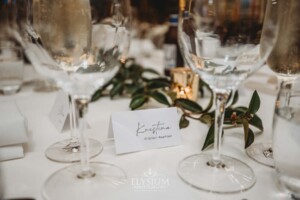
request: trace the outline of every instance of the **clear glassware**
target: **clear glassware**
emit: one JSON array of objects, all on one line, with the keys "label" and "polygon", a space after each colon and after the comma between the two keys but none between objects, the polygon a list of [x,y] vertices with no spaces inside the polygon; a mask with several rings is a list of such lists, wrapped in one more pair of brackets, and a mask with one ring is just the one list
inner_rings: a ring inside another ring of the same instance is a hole
[{"label": "clear glassware", "polygon": [[13,44],[5,45],[0,41],[0,90],[3,94],[8,95],[14,94],[20,90],[23,83],[24,64],[23,57],[23,49]]},{"label": "clear glassware", "polygon": [[[85,119],[90,99],[94,92],[105,84],[116,74],[119,69],[120,63],[120,57],[125,49],[123,43],[127,42],[124,38],[128,33],[130,26],[130,4],[129,0],[69,0],[62,1],[58,0],[39,0],[34,4],[29,5],[29,23],[32,23],[33,32],[28,31],[31,37],[26,44],[25,52],[39,73],[55,80],[60,87],[74,98],[75,105],[78,110],[80,139],[81,164],[73,164],[57,171],[48,178],[45,183],[42,192],[42,196],[46,199],[99,199],[99,197],[109,198],[111,196],[116,195],[115,191],[118,186],[123,184],[127,178],[125,172],[119,167],[112,164],[101,162],[89,162],[90,144],[85,135]],[[40,15],[37,17],[31,17],[34,15]]]},{"label": "clear glassware", "polygon": [[[273,6],[272,9],[280,9],[279,16],[280,22],[279,37],[276,44],[267,61],[268,66],[277,76],[278,80],[278,84],[277,88],[290,88],[294,81],[300,73],[300,40],[299,42],[300,34],[300,23],[298,19],[300,17],[300,13],[298,11],[300,8],[300,1],[294,0],[288,1],[278,1],[277,6]],[[252,145],[247,149],[247,153],[249,157],[261,164],[271,167],[274,167],[272,144],[271,140],[270,142],[257,143]],[[269,17],[277,17],[271,15]],[[273,14],[278,12],[276,10]]]},{"label": "clear glassware", "polygon": [[[27,3],[26,0],[18,0],[18,2],[14,1],[1,2],[0,7],[1,12],[0,19],[0,72],[0,90],[2,90],[4,94],[12,94],[18,91],[22,85],[23,73],[23,48],[26,48],[22,38],[26,35],[23,21],[26,17],[27,11],[26,7]],[[75,162],[80,161],[80,143],[78,139],[78,135],[76,133],[76,124],[74,103],[70,99],[70,120],[71,138],[60,141],[48,147],[45,153],[49,159],[60,162]],[[90,157],[94,157],[100,153],[103,148],[100,142],[94,139],[89,139],[89,143],[91,144]],[[49,85],[48,89],[54,89],[53,84],[55,81],[47,77],[48,81],[49,79],[53,83]],[[28,29],[33,27],[29,26],[25,29]]]},{"label": "clear glassware", "polygon": [[9,95],[17,93],[21,89],[23,82],[24,63],[23,52],[21,45],[18,40],[18,36],[19,36],[18,32],[19,30],[17,24],[17,20],[16,7],[14,3],[9,1],[4,1],[0,3],[0,65],[0,92],[5,95]]},{"label": "clear glassware", "polygon": [[[250,188],[254,185],[256,180],[254,172],[247,164],[235,158],[221,154],[221,139],[225,107],[230,91],[234,91],[243,81],[263,65],[271,51],[276,41],[277,31],[277,20],[275,19],[264,17],[270,11],[270,7],[273,5],[271,1],[256,1],[206,0],[191,0],[186,2],[184,13],[181,17],[179,24],[179,41],[182,53],[188,66],[193,70],[200,75],[203,80],[210,86],[214,93],[215,102],[214,145],[214,150],[212,154],[208,153],[201,153],[189,156],[180,161],[177,168],[177,172],[180,178],[187,183],[195,188],[210,192],[219,193],[231,193],[244,191]],[[268,30],[266,39],[260,45],[261,33],[263,25]],[[264,45],[264,51],[260,54],[260,46]]]},{"label": "clear glassware", "polygon": [[[77,111],[75,103],[73,98],[69,94],[69,112],[70,134],[70,138],[66,139],[56,142],[48,147],[45,152],[46,157],[51,160],[58,162],[64,162],[66,163],[77,162],[81,160],[81,156],[80,143],[78,136],[78,118],[76,112]],[[103,150],[103,145],[97,140],[92,138],[88,138],[89,148],[89,157],[91,158],[95,157],[100,154]]]},{"label": "clear glassware", "polygon": [[[74,100],[70,96],[70,111],[69,115],[70,125],[70,138],[59,141],[51,145],[46,149],[45,153],[46,157],[53,161],[62,162],[75,162],[80,161],[80,144],[78,136],[77,124],[76,111]],[[125,62],[129,48],[130,44],[130,33],[125,32],[124,36],[122,36],[124,40],[121,42],[119,47],[121,50],[120,52],[122,53],[120,57],[121,62]],[[98,141],[89,137],[90,151],[89,155],[91,159],[92,158],[98,155],[102,152],[103,148],[102,144]],[[38,10],[36,11],[32,18],[38,18],[40,16],[37,14],[39,8],[36,6],[33,8]],[[43,91],[51,88],[52,83],[47,87],[42,87]],[[51,79],[47,78],[50,80],[44,82],[50,82]],[[94,32],[95,37],[97,37],[95,34]],[[37,20],[39,19],[32,19]]]},{"label": "clear glassware", "polygon": [[[80,143],[78,135],[78,128],[77,124],[78,122],[76,112],[76,108],[74,100],[70,94],[69,96],[69,110],[70,132],[70,138],[59,141],[52,144],[46,149],[45,154],[48,159],[59,162],[65,162],[67,163],[80,161],[81,157],[80,147]],[[38,24],[43,22],[49,19],[44,16],[44,9],[47,9],[47,4],[51,4],[44,1],[33,1],[32,6],[32,24],[31,31],[31,37],[37,41],[41,42],[41,37],[45,37],[49,40],[49,37],[51,37],[47,31],[42,28],[44,28],[43,24]],[[89,146],[89,153],[90,159],[100,154],[103,149],[103,145],[97,140],[92,138],[88,138]],[[43,91],[51,91],[54,83],[56,86],[55,80],[45,74],[45,80],[40,89]],[[35,65],[33,66],[38,72],[39,66]],[[45,41],[47,39],[42,39],[44,43],[49,43],[50,41]],[[59,60],[62,58],[58,58],[55,60]],[[49,48],[55,48],[50,46]]]},{"label": "clear glassware", "polygon": [[278,177],[279,181],[283,187],[284,190],[289,194],[292,199],[300,199],[300,170],[299,172],[300,164],[299,160],[300,154],[300,92],[299,88],[300,84],[299,80],[294,83],[292,87],[288,88],[284,87],[279,89],[276,108],[275,109],[273,125],[273,147],[274,153],[273,155],[275,167]]}]

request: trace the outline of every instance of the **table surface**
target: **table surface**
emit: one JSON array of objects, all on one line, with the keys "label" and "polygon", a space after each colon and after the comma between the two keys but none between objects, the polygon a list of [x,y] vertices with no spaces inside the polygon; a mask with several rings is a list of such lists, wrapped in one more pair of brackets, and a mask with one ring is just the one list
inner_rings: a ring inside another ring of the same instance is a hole
[{"label": "table surface", "polygon": [[[290,199],[283,192],[277,182],[275,170],[257,163],[247,156],[244,149],[243,132],[241,128],[226,130],[222,145],[222,153],[237,158],[245,162],[254,169],[257,180],[255,185],[249,190],[241,193],[221,195],[201,191],[191,187],[182,181],[176,173],[177,164],[183,158],[191,154],[200,153],[208,128],[205,124],[192,120],[189,127],[181,130],[183,145],[120,155],[116,155],[114,149],[114,141],[108,138],[109,117],[112,113],[120,111],[128,111],[130,99],[126,98],[118,98],[114,100],[107,98],[102,98],[90,104],[87,120],[90,127],[87,131],[88,137],[94,138],[102,142],[104,146],[103,152],[91,160],[113,163],[123,168],[126,172],[129,180],[126,186],[116,192],[121,193],[122,199],[138,200],[167,199],[180,200],[184,199],[193,200],[205,199],[216,200],[243,200]],[[29,143],[24,144],[25,156],[24,158],[1,162],[0,167],[1,177],[0,181],[3,198],[32,197],[38,200],[42,199],[41,194],[41,189],[46,179],[55,171],[70,164],[53,162],[45,157],[44,152],[48,146],[58,141],[69,137],[68,132],[59,133],[49,119],[49,114],[58,92],[35,92],[33,82],[28,82],[19,93],[8,96],[0,96],[0,101],[15,101],[21,112],[27,118]],[[251,77],[239,88],[240,98],[237,105],[248,105],[253,91],[257,90],[261,99],[261,107],[257,114],[262,118],[265,129],[264,133],[256,135],[255,143],[262,141],[267,141],[271,139],[272,122],[276,89],[276,77],[265,65]],[[132,181],[136,178],[140,178],[149,171],[162,173],[168,181],[167,187],[161,190],[141,191],[136,190]],[[145,51],[133,52],[137,56],[137,61],[145,66],[155,68],[162,73],[162,52],[158,50],[149,54],[149,47]],[[29,65],[25,74],[28,80],[32,80],[38,77]],[[207,102],[207,98],[197,100],[201,104]],[[154,108],[159,105],[150,103],[148,107]],[[107,200],[119,198],[106,197]]]}]

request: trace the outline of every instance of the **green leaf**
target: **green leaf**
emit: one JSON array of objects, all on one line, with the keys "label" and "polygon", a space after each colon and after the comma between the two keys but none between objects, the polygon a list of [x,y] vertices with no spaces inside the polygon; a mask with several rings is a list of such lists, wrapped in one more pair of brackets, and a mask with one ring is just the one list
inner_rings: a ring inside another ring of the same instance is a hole
[{"label": "green leaf", "polygon": [[150,89],[157,89],[161,88],[170,87],[171,83],[167,79],[161,78],[157,78],[159,79],[154,79],[150,80],[147,84],[147,88]]},{"label": "green leaf", "polygon": [[144,68],[146,69],[143,69],[142,73],[149,73],[159,75],[159,74],[156,70],[148,68]]},{"label": "green leaf", "polygon": [[132,94],[132,97],[134,97],[134,96],[143,94],[145,91],[143,86],[141,86],[135,90]]},{"label": "green leaf", "polygon": [[254,141],[254,135],[253,131],[249,128],[248,132],[248,136],[246,141],[245,142],[245,149],[249,147]]},{"label": "green leaf", "polygon": [[186,110],[196,113],[201,113],[203,110],[201,106],[197,103],[191,100],[180,98],[175,100],[175,105],[180,107]]},{"label": "green leaf", "polygon": [[248,108],[247,107],[239,106],[240,107],[235,107],[234,110],[239,111],[245,113],[247,112]]},{"label": "green leaf", "polygon": [[251,120],[249,120],[249,124],[250,124],[255,127],[262,131],[264,130],[263,124],[261,119],[256,115],[255,114]]},{"label": "green leaf", "polygon": [[165,95],[160,92],[156,91],[153,92],[148,95],[160,103],[164,104],[168,106],[170,106],[170,102],[169,104],[168,100]]},{"label": "green leaf", "polygon": [[120,82],[115,85],[114,86],[111,90],[110,93],[110,97],[112,98],[118,94],[120,94],[122,92],[123,88],[123,84],[124,83]]},{"label": "green leaf", "polygon": [[245,119],[243,119],[244,134],[245,148],[249,147],[254,141],[254,135],[253,131],[249,128],[249,124],[247,120]]},{"label": "green leaf", "polygon": [[204,144],[202,148],[202,151],[209,147],[210,145],[214,143],[214,125],[213,123],[210,127],[205,140]]},{"label": "green leaf", "polygon": [[146,96],[142,94],[141,95],[137,95],[133,97],[130,103],[130,107],[133,111],[134,110],[140,107],[145,104],[148,100],[147,96]]},{"label": "green leaf", "polygon": [[128,68],[129,71],[133,72],[138,71],[142,71],[143,70],[142,66],[139,65],[134,63],[135,64],[130,65]]},{"label": "green leaf", "polygon": [[180,119],[180,124],[179,122],[180,129],[188,127],[189,124],[189,120],[185,118],[187,117],[184,115],[182,115]]},{"label": "green leaf", "polygon": [[134,93],[134,92],[138,90],[136,89],[140,89],[138,88],[140,87],[135,84],[124,84],[124,89],[130,94]]},{"label": "green leaf", "polygon": [[252,114],[254,114],[259,110],[260,104],[260,99],[258,94],[256,90],[255,90],[253,94],[249,105],[248,112]]},{"label": "green leaf", "polygon": [[201,115],[200,119],[199,119],[202,123],[210,125],[213,124],[212,121],[212,117],[211,116],[207,114],[202,114],[204,115]]},{"label": "green leaf", "polygon": [[93,102],[97,100],[101,97],[102,97],[102,94],[103,90],[102,89],[98,89],[92,96],[91,101]]},{"label": "green leaf", "polygon": [[239,98],[238,90],[236,90],[233,97],[233,101],[232,101],[230,106],[232,106],[237,103],[237,102]]}]

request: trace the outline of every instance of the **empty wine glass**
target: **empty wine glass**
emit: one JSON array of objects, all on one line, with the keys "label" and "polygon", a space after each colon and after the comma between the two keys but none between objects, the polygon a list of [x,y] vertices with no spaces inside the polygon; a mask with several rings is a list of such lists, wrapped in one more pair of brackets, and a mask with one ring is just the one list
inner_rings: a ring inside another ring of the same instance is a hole
[{"label": "empty wine glass", "polygon": [[24,58],[23,57],[23,51],[20,44],[19,39],[20,38],[19,29],[17,22],[17,7],[13,1],[1,1],[0,4],[0,92],[5,95],[9,95],[17,93],[21,89],[23,82],[24,65],[23,62]]},{"label": "empty wine glass", "polygon": [[[59,162],[76,162],[80,161],[80,150],[80,142],[78,136],[78,128],[77,121],[76,106],[74,100],[71,96],[72,95],[68,95],[69,103],[69,114],[70,134],[70,138],[61,140],[52,144],[45,150],[45,154],[48,159]],[[103,148],[103,145],[97,140],[90,138],[88,138],[90,147],[89,157],[92,158],[98,155],[102,152]]]},{"label": "empty wine glass", "polygon": [[[45,150],[45,154],[48,159],[59,162],[76,162],[80,161],[80,142],[78,136],[78,128],[77,121],[76,108],[74,100],[69,93],[69,112],[70,134],[70,138],[61,140],[52,144]],[[30,39],[35,42],[42,44],[41,37],[45,38],[42,41],[51,47],[48,48],[54,48],[54,44],[49,45],[50,41],[48,41],[50,34],[49,30],[44,29],[44,22],[47,17],[44,16],[50,11],[46,11],[48,4],[44,1],[32,1],[30,9],[31,9],[31,14],[28,21],[26,29],[30,35]],[[102,152],[103,148],[102,144],[98,141],[92,138],[88,138],[89,142],[89,155],[91,159],[96,156]],[[55,82],[55,79],[51,79],[47,74],[40,70],[38,65],[33,65],[36,71],[40,71],[40,74],[44,75],[45,79],[44,83],[52,83],[45,87],[42,86],[43,90],[47,88],[50,89]]]},{"label": "empty wine glass", "polygon": [[[69,114],[70,128],[70,138],[59,141],[51,145],[46,149],[45,154],[50,160],[61,162],[75,162],[80,161],[80,144],[77,131],[77,121],[76,110],[74,100],[70,95],[70,104],[69,108],[70,112]],[[124,35],[122,35],[122,42],[119,42],[119,47],[121,55],[119,59],[125,61],[129,48],[130,40],[129,36],[129,32],[124,32]],[[90,151],[89,155],[91,159],[96,156],[102,152],[103,148],[102,144],[98,141],[89,137]],[[38,24],[39,18],[43,16],[42,10],[43,6],[38,6],[38,2],[33,2],[33,9],[34,13],[33,13],[32,17],[35,22],[35,29],[39,29]],[[93,35],[94,41],[98,40],[103,38],[97,38],[101,35],[96,33],[98,32],[97,28],[93,28]],[[45,34],[43,30],[39,30],[40,34]],[[39,40],[40,36],[36,35],[36,40]]]},{"label": "empty wine glass", "polygon": [[300,166],[299,158],[300,154],[300,92],[299,88],[300,84],[299,79],[297,79],[290,88],[283,87],[279,89],[278,94],[273,120],[273,143],[272,147],[274,150],[274,161],[277,177],[281,185],[283,190],[292,198],[290,199],[299,200],[300,198],[300,171],[298,170]]},{"label": "empty wine glass", "polygon": [[[275,9],[280,10],[279,14],[280,26],[279,33],[280,37],[278,39],[276,44],[267,61],[267,65],[272,71],[276,73],[278,80],[277,90],[282,89],[286,88],[286,89],[290,88],[294,81],[300,73],[300,22],[298,19],[300,16],[299,8],[300,10],[300,1],[296,0],[291,0],[289,1],[280,1],[275,5],[272,6],[273,13],[268,17],[274,18],[274,15],[278,13]],[[270,167],[274,167],[272,144],[272,142],[264,142],[251,145],[247,150],[249,157],[262,164]],[[277,98],[275,106],[277,106],[278,99]],[[266,38],[267,36],[265,33],[264,35]],[[268,31],[267,29],[262,31]],[[265,40],[264,36],[262,39]],[[287,104],[288,107],[288,101]]]},{"label": "empty wine glass", "polygon": [[[213,129],[215,133],[214,140],[214,152],[211,154],[205,153],[201,153],[189,156],[180,161],[177,168],[178,174],[182,180],[196,188],[210,192],[221,193],[231,193],[243,191],[250,188],[254,185],[256,180],[254,172],[247,164],[235,158],[221,154],[221,144],[222,128],[226,103],[231,90],[235,90],[243,81],[263,65],[271,51],[276,39],[276,21],[270,18],[264,18],[266,9],[266,1],[220,0],[191,0],[187,2],[185,9],[185,14],[181,17],[179,25],[179,41],[182,53],[189,67],[199,74],[203,80],[207,83],[213,91],[215,102],[215,116]],[[267,39],[263,41],[265,49],[260,55],[260,47],[261,31],[263,26],[268,30],[270,34]],[[269,0],[267,12],[272,3]]]},{"label": "empty wine glass", "polygon": [[[0,8],[1,12],[0,17],[0,50],[3,47],[5,51],[3,57],[11,59],[2,64],[6,72],[1,74],[1,76],[6,78],[5,82],[8,93],[13,93],[17,91],[22,83],[23,63],[22,51],[25,46],[24,42],[22,38],[27,35],[26,31],[31,30],[31,37],[34,33],[31,24],[26,22],[28,13],[27,6],[28,4],[26,0],[20,0],[16,1],[0,2]],[[77,135],[75,134],[76,128],[76,123],[74,105],[70,100],[70,121],[71,137],[72,138],[57,142],[49,147],[47,149],[45,153],[49,159],[61,162],[71,162],[80,161],[80,146]],[[102,151],[102,147],[101,143],[93,139],[89,139],[91,144],[90,157],[93,157],[97,155]],[[35,15],[40,10],[35,10]],[[17,62],[16,57],[20,57]],[[7,84],[11,84],[10,88]],[[39,40],[36,35],[36,40]],[[54,83],[54,80],[50,81]],[[36,3],[37,1],[32,2]]]},{"label": "empty wine glass", "polygon": [[130,26],[130,4],[128,0],[66,0],[62,1],[58,0],[39,0],[34,4],[29,5],[30,14],[41,15],[38,17],[33,17],[32,26],[34,33],[38,34],[38,40],[33,39],[26,44],[26,52],[32,63],[40,73],[55,80],[60,87],[74,98],[75,104],[78,110],[80,139],[81,164],[76,164],[68,166],[53,173],[46,181],[43,188],[42,194],[45,199],[96,199],[115,194],[114,189],[126,180],[126,173],[120,168],[112,164],[101,162],[89,162],[90,145],[88,140],[85,135],[85,118],[89,102],[91,97],[95,91],[106,83],[115,75],[119,68],[120,64],[119,59],[125,49],[123,43],[126,42],[123,37],[128,33]]}]

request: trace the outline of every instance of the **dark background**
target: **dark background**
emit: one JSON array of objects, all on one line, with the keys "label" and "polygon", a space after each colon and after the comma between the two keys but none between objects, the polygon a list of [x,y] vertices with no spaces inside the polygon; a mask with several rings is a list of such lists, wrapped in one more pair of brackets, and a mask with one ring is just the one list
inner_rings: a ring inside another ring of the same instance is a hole
[{"label": "dark background", "polygon": [[178,12],[178,8],[179,0],[131,0],[131,4],[133,7],[135,11],[135,17],[137,17],[139,21],[144,22],[148,22],[152,24],[159,24],[163,23],[167,21],[170,14],[177,14]]}]

